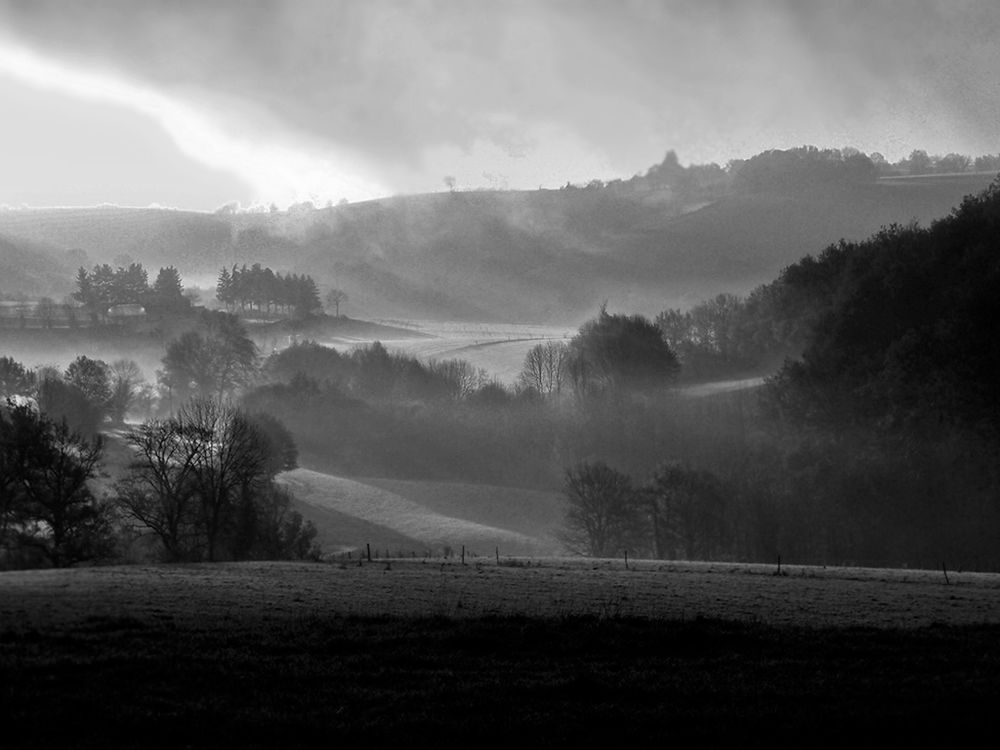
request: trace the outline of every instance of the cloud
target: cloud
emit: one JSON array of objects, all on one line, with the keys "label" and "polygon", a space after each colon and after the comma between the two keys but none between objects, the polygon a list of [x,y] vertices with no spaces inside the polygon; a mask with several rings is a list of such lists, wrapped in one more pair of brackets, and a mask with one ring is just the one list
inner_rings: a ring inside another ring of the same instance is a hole
[{"label": "cloud", "polygon": [[275,165],[285,159],[291,173],[321,164],[311,184],[339,171],[366,185],[398,190],[439,189],[443,174],[459,174],[466,185],[483,173],[528,187],[640,171],[674,147],[688,160],[723,160],[770,147],[801,144],[852,145],[897,156],[908,149],[997,151],[998,89],[991,72],[1000,69],[997,39],[1000,11],[992,0],[918,0],[914,2],[701,0],[697,2],[516,0],[480,3],[445,0],[334,2],[329,0],[196,2],[119,0],[0,2],[0,21],[27,47],[68,64],[90,66],[181,102],[252,151],[272,149]]}]

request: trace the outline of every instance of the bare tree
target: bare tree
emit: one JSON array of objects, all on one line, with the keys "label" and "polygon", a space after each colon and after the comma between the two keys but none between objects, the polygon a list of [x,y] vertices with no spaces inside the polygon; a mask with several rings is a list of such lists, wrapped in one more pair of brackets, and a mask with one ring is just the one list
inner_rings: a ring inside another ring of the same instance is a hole
[{"label": "bare tree", "polygon": [[564,490],[568,503],[563,541],[572,551],[582,554],[605,557],[619,554],[623,550],[643,547],[646,533],[639,493],[635,490],[629,477],[609,467],[602,462],[590,463],[584,462],[566,472]]},{"label": "bare tree", "polygon": [[214,562],[218,553],[221,536],[233,518],[241,493],[245,495],[262,488],[272,478],[268,472],[270,465],[268,443],[247,416],[234,406],[207,399],[194,399],[181,409],[177,417],[178,430],[185,454],[192,455],[192,480],[198,496],[201,525],[205,535],[207,559]]},{"label": "bare tree", "polygon": [[328,291],[325,298],[326,303],[328,308],[333,307],[335,317],[340,317],[340,306],[348,300],[348,294],[344,291],[338,288],[333,288]]},{"label": "bare tree", "polygon": [[567,345],[561,342],[550,341],[543,344],[538,344],[527,353],[519,378],[521,385],[534,390],[544,396],[558,396],[566,382],[569,357],[569,349]]},{"label": "bare tree", "polygon": [[203,448],[197,440],[182,440],[182,424],[176,419],[164,420],[150,420],[126,433],[126,441],[135,450],[136,458],[128,475],[116,484],[119,503],[126,513],[150,529],[160,539],[168,560],[180,560],[190,555],[196,538],[192,514],[195,502],[193,478],[197,454]]},{"label": "bare tree", "polygon": [[483,368],[476,368],[466,360],[459,359],[433,360],[429,365],[432,372],[438,375],[445,381],[450,396],[457,400],[467,398],[476,392],[484,385],[490,382],[489,374]]},{"label": "bare tree", "polygon": [[246,559],[250,557],[305,557],[316,553],[312,543],[317,531],[291,508],[291,494],[276,487],[272,479],[280,471],[294,467],[297,452],[290,434],[278,420],[262,415],[251,417],[232,405],[205,398],[192,400],[173,419],[148,421],[128,432],[126,439],[137,455],[127,475],[115,485],[119,505],[127,515],[152,531],[160,541],[167,560],[204,559]]}]

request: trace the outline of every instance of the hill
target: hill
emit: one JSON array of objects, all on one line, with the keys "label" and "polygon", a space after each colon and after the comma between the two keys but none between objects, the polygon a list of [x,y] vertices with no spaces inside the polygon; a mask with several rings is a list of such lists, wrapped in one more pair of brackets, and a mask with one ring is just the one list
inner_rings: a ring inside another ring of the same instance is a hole
[{"label": "hill", "polygon": [[520,192],[461,192],[399,197],[329,208],[294,208],[286,212],[202,214],[172,210],[111,208],[12,210],[0,211],[0,232],[26,241],[0,247],[3,262],[32,243],[43,243],[94,262],[111,262],[122,254],[151,266],[174,264],[188,280],[210,285],[223,264],[261,262],[281,270],[312,274],[321,287],[338,286],[349,293],[351,314],[380,317],[578,324],[606,298],[612,307],[653,314],[669,306],[684,306],[721,291],[741,293],[774,277],[783,267],[838,240],[861,240],[889,223],[928,222],[948,213],[966,195],[984,189],[993,175],[965,174],[851,183],[822,183],[794,190],[733,191],[708,199],[663,189],[641,191],[596,187]]},{"label": "hill", "polygon": [[282,474],[279,481],[294,492],[300,512],[315,523],[320,533],[318,541],[327,553],[363,549],[366,543],[377,549],[405,555],[430,551],[436,554],[446,547],[458,552],[464,545],[472,555],[490,556],[496,548],[509,555],[534,555],[560,553],[563,546],[553,537],[562,521],[562,499],[554,493],[474,484],[396,480],[354,480],[301,468]]},{"label": "hill", "polygon": [[[71,291],[73,253],[66,253],[50,245],[17,237],[0,234],[0,297],[35,297],[48,296],[58,299]],[[0,212],[1,217],[6,212]]]}]

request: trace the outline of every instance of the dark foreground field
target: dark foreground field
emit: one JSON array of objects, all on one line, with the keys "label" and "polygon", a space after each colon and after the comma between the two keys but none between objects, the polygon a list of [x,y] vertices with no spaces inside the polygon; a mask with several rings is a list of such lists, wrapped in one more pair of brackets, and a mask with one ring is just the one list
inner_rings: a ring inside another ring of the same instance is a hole
[{"label": "dark foreground field", "polygon": [[615,563],[585,564],[556,561],[487,566],[396,561],[358,566],[268,564],[101,569],[0,574],[0,707],[4,747],[219,747],[326,746],[346,740],[376,747],[454,746],[458,743],[589,744],[616,733],[624,746],[647,740],[692,740],[697,743],[800,746],[893,738],[925,744],[934,739],[955,741],[991,727],[1000,684],[1000,577],[922,573],[794,568],[781,578],[760,567],[639,564],[638,572]]}]

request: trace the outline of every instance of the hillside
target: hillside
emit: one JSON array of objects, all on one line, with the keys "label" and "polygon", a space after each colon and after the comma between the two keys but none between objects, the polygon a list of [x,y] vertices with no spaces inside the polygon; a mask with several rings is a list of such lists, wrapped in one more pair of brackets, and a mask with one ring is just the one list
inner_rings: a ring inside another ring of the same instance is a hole
[{"label": "hillside", "polygon": [[[16,298],[21,295],[28,297],[50,296],[57,299],[69,292],[72,284],[72,255],[40,242],[27,241],[22,238],[0,234],[0,297]],[[5,216],[6,212],[0,212],[0,216]]]},{"label": "hillside", "polygon": [[[653,314],[667,306],[684,306],[721,291],[743,292],[774,277],[783,267],[842,238],[859,241],[888,223],[928,222],[948,213],[966,195],[983,189],[993,178],[985,173],[825,185],[792,191],[732,192],[712,202],[681,197],[666,189],[638,193],[601,187],[523,192],[461,192],[399,197],[322,209],[299,208],[275,213],[207,214],[157,209],[44,209],[0,212],[0,232],[59,249],[83,251],[88,262],[110,262],[123,253],[151,267],[174,263],[190,281],[209,285],[222,264],[262,262],[281,270],[310,273],[323,288],[336,285],[349,293],[349,313],[358,316],[577,324],[606,299],[611,307]],[[28,245],[0,245],[0,262],[8,263]]]},{"label": "hillside", "polygon": [[354,480],[301,468],[282,474],[279,481],[294,492],[300,512],[315,523],[320,533],[318,541],[326,553],[363,549],[367,542],[376,550],[390,549],[393,553],[406,555],[449,548],[457,552],[464,546],[474,555],[489,556],[496,550],[515,555],[555,554],[562,551],[562,545],[554,539],[562,520],[563,507],[560,496],[550,493],[474,484],[381,480]]}]

